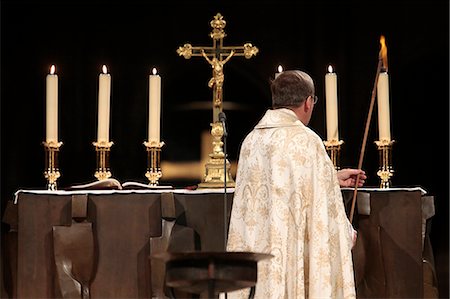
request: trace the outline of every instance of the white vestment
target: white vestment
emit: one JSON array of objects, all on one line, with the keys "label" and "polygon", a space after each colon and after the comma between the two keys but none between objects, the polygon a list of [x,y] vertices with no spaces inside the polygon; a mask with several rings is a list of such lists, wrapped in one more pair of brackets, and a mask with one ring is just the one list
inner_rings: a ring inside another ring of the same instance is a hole
[{"label": "white vestment", "polygon": [[[244,251],[274,254],[272,259],[259,262],[255,298],[273,299],[288,298],[355,298],[354,276],[351,251],[352,243],[350,229],[351,225],[346,216],[341,191],[334,167],[326,152],[321,138],[298,119],[293,111],[284,108],[268,111],[250,134],[244,140],[240,153],[231,218],[227,251]],[[228,293],[229,298],[248,298],[248,290]]]}]

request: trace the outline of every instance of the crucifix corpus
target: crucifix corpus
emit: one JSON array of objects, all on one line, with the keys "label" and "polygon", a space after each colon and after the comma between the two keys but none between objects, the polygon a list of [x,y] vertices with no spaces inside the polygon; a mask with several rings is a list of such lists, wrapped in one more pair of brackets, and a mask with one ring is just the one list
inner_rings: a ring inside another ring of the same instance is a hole
[{"label": "crucifix corpus", "polygon": [[[202,182],[198,187],[205,188],[219,188],[224,186],[225,178],[226,177],[227,186],[234,187],[235,183],[231,175],[230,164],[225,155],[222,148],[223,144],[222,139],[224,132],[222,124],[219,120],[219,114],[223,109],[223,100],[224,66],[233,56],[243,56],[248,59],[257,54],[259,50],[250,43],[246,43],[242,46],[223,46],[223,40],[226,35],[224,31],[226,23],[222,16],[219,12],[210,23],[212,29],[210,36],[213,40],[213,47],[192,46],[191,44],[185,44],[177,49],[177,53],[186,59],[190,59],[193,56],[203,57],[211,66],[212,70],[212,76],[207,85],[213,90],[213,121],[211,124],[211,130],[213,151],[209,156],[209,160],[206,164]],[[226,174],[224,168],[224,164],[226,164]]]}]

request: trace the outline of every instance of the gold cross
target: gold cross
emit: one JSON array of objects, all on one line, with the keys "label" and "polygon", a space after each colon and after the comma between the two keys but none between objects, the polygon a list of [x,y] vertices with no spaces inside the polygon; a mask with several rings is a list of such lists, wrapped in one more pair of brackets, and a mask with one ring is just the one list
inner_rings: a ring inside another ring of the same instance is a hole
[{"label": "gold cross", "polygon": [[231,166],[227,160],[227,173],[223,169],[225,156],[222,149],[223,143],[221,140],[223,135],[223,128],[221,122],[219,122],[219,114],[223,108],[223,89],[224,77],[223,66],[234,56],[243,56],[248,59],[257,54],[259,50],[250,43],[246,43],[242,46],[223,46],[223,40],[226,35],[224,31],[226,23],[222,16],[219,12],[210,23],[212,29],[210,36],[213,40],[213,47],[193,46],[187,43],[177,49],[177,53],[186,59],[190,59],[193,56],[201,56],[212,66],[212,76],[208,83],[208,87],[213,88],[213,119],[211,133],[213,137],[212,146],[213,144],[213,152],[209,155],[210,159],[206,164],[205,172],[202,182],[199,186],[207,188],[222,187],[225,181],[225,175],[230,187],[235,185],[229,170]]},{"label": "gold cross", "polygon": [[226,35],[224,29],[227,23],[219,12],[210,23],[213,29],[210,34],[210,36],[213,40],[213,46],[211,47],[193,46],[187,43],[177,49],[177,53],[187,59],[189,59],[193,56],[199,56],[204,57],[207,62],[212,66],[212,77],[207,85],[213,89],[213,122],[218,122],[218,115],[222,110],[222,106],[223,94],[222,90],[224,79],[223,66],[234,56],[243,56],[248,59],[257,54],[259,50],[250,43],[247,43],[242,46],[223,46],[223,40]]}]

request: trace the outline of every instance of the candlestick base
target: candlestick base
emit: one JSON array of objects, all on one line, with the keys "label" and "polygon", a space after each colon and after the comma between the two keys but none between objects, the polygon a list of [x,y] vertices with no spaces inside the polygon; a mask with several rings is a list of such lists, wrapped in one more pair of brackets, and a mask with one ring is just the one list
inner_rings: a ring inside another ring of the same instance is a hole
[{"label": "candlestick base", "polygon": [[[224,160],[223,158],[216,158],[209,156],[211,157],[205,166],[205,172],[202,183],[197,186],[200,188],[223,188],[225,183],[225,179]],[[227,159],[226,164],[226,169],[227,187],[233,188],[235,187],[235,183],[231,175],[231,164]]]},{"label": "candlestick base", "polygon": [[328,154],[336,170],[340,170],[340,155],[341,145],[345,142],[341,140],[339,141],[334,139],[330,141],[323,141],[324,144],[326,148]]},{"label": "candlestick base", "polygon": [[394,140],[380,140],[375,142],[379,152],[379,169],[377,174],[380,178],[380,188],[385,189],[391,187],[391,178],[394,172],[392,165],[392,148]]},{"label": "candlestick base", "polygon": [[166,143],[153,140],[152,141],[144,142],[144,144],[146,147],[148,156],[147,157],[147,171],[145,175],[149,181],[149,186],[159,186],[159,180],[162,176],[161,165],[161,149]]},{"label": "candlestick base", "polygon": [[[226,159],[225,155],[222,149],[223,143],[221,140],[223,135],[223,127],[221,122],[216,122],[211,124],[212,127],[211,132],[213,139],[212,143],[213,145],[213,153],[209,154],[210,159],[205,166],[205,172],[203,177],[203,181],[197,186],[200,188],[223,188],[225,183],[225,177],[227,183],[227,187],[235,187],[235,183],[231,174],[231,166],[230,162]],[[226,167],[224,170],[224,166]],[[226,171],[226,178],[225,176]]]},{"label": "candlestick base", "polygon": [[53,191],[57,190],[57,181],[60,176],[58,159],[59,149],[62,145],[62,142],[57,142],[52,141],[48,142],[43,142],[45,149],[46,154],[45,159],[45,167],[44,176],[47,180],[47,189]]},{"label": "candlestick base", "polygon": [[97,159],[97,169],[94,175],[99,181],[107,179],[111,177],[110,167],[109,160],[111,148],[113,144],[113,142],[102,141],[98,142],[92,142],[95,147]]}]

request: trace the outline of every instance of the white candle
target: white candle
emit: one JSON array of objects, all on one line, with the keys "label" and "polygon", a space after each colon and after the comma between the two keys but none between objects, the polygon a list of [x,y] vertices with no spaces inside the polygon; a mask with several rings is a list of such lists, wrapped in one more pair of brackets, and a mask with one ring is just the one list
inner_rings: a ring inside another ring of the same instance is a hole
[{"label": "white candle", "polygon": [[337,86],[337,75],[333,71],[331,64],[328,68],[328,72],[325,76],[325,81],[326,103],[326,110],[327,140],[330,141],[334,140],[339,142],[338,129],[338,121]]},{"label": "white candle", "polygon": [[153,141],[159,143],[160,141],[160,122],[161,100],[161,77],[157,73],[156,68],[153,68],[152,73],[149,77],[149,108],[148,139],[149,143]]},{"label": "white candle", "polygon": [[379,136],[379,140],[391,141],[390,128],[390,118],[389,95],[389,76],[387,72],[381,72],[378,79],[377,90],[378,116]]},{"label": "white candle", "polygon": [[277,69],[277,70],[279,72],[275,73],[275,79],[283,72],[283,68],[280,64]]},{"label": "white candle", "polygon": [[51,65],[50,73],[46,77],[46,143],[53,142],[58,143],[58,77],[55,73],[55,65]]},{"label": "white candle", "polygon": [[104,72],[99,75],[98,105],[98,127],[97,142],[109,142],[109,132],[110,110],[110,103],[111,81],[111,76],[107,73],[107,69],[105,65],[103,65],[102,70]]}]

